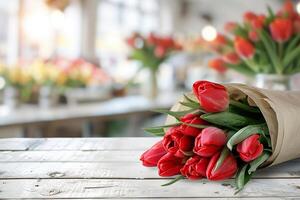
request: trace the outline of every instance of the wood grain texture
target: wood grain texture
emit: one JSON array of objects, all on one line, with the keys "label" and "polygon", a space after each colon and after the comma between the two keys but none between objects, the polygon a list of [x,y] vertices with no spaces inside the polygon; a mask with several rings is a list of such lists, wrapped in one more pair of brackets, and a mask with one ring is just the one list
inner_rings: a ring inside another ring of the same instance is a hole
[{"label": "wood grain texture", "polygon": [[38,150],[49,151],[73,151],[80,150],[87,151],[110,150],[143,150],[152,146],[156,142],[160,140],[160,137],[147,137],[141,138],[129,137],[127,138],[71,138],[73,139],[67,138],[62,138],[40,139],[21,139],[17,138],[7,139],[0,139],[0,151],[4,151],[9,150],[13,151],[23,150],[40,151]]},{"label": "wood grain texture", "polygon": [[159,186],[171,179],[162,178],[157,175],[157,169],[143,167],[139,161],[139,157],[143,151],[157,142],[160,138],[89,138],[79,139],[57,138],[55,139],[0,139],[0,199],[9,198],[50,199],[94,199],[98,198],[107,199],[202,199],[230,199],[234,198],[253,199],[300,199],[300,159],[292,161],[258,171],[251,181],[241,193],[234,195],[235,189],[231,186],[233,179],[224,182],[192,181],[183,180],[173,185],[166,187]]},{"label": "wood grain texture", "polygon": [[29,180],[24,179],[20,180],[0,180],[1,189],[0,198],[130,198],[137,198],[150,197],[154,198],[167,197],[187,198],[188,197],[204,197],[208,198],[215,197],[223,197],[227,198],[234,197],[251,197],[255,198],[268,197],[300,197],[300,179],[280,179],[272,180],[259,179],[251,181],[243,191],[237,195],[234,195],[235,190],[231,185],[232,182],[228,181],[222,182],[209,182],[204,180],[202,181],[192,182],[185,180],[183,180],[173,185],[167,187],[163,187],[160,185],[165,183],[165,180],[106,180],[60,179],[61,180],[53,179]]},{"label": "wood grain texture", "polygon": [[[156,168],[151,168],[143,167],[140,162],[136,161],[132,162],[65,162],[45,162],[16,162],[0,163],[1,166],[0,171],[0,178],[7,179],[16,179],[21,177],[26,179],[45,178],[58,178],[56,177],[67,179],[74,178],[78,179],[83,178],[83,179],[88,178],[92,179],[96,178],[101,179],[109,178],[118,179],[150,179],[159,179],[158,173]],[[300,179],[300,162],[295,162],[293,163],[287,163],[280,165],[257,171],[253,178],[263,179],[262,178],[268,179],[287,178]]]}]

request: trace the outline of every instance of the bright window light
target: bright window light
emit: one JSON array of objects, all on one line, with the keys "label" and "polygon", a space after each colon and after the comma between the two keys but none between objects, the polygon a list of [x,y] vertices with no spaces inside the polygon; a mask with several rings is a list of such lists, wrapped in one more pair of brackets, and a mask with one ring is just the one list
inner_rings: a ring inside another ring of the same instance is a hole
[{"label": "bright window light", "polygon": [[296,9],[299,15],[300,13],[300,3],[299,1],[296,5]]},{"label": "bright window light", "polygon": [[216,31],[215,27],[214,27],[210,25],[205,25],[207,26],[204,26],[201,32],[203,39],[207,41],[211,41],[215,39],[217,35],[217,31]]}]

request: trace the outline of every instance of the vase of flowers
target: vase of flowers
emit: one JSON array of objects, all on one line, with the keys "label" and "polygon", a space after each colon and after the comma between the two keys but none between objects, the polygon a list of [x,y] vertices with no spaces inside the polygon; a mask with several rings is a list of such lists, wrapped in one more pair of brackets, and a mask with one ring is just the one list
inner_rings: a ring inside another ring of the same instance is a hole
[{"label": "vase of flowers", "polygon": [[[300,23],[300,16],[296,11],[291,1],[286,1],[280,10],[276,14],[272,9],[268,8],[268,14],[258,14],[251,12],[245,12],[242,23],[228,22],[224,28],[228,36],[220,34],[210,44],[211,48],[221,56],[217,58],[224,68],[229,68],[251,77],[255,77],[253,84],[256,86],[270,89],[289,90],[290,76],[300,71]],[[210,67],[216,68],[215,65]]]},{"label": "vase of flowers", "polygon": [[50,62],[48,62],[41,60],[37,60],[32,63],[30,67],[31,75],[33,77],[34,81],[38,86],[39,88],[39,92],[38,103],[40,107],[44,108],[48,108],[52,107],[57,104],[59,95],[58,90],[65,84],[66,80],[66,78],[63,70]]},{"label": "vase of flowers", "polygon": [[138,61],[141,64],[140,67],[149,70],[149,82],[147,83],[148,87],[147,96],[152,99],[156,97],[158,93],[157,80],[157,73],[161,64],[169,58],[172,53],[181,49],[181,46],[171,37],[164,37],[156,35],[152,33],[147,37],[145,37],[135,32],[131,37],[127,39],[127,43],[131,49],[131,53],[129,57],[130,59]]},{"label": "vase of flowers", "polygon": [[5,81],[4,96],[3,101],[4,99],[4,105],[5,105],[10,108],[15,108],[20,105],[20,101],[27,102],[31,96],[32,91],[33,81],[27,70],[22,67],[18,66],[4,66],[6,67],[1,67],[0,74]]}]

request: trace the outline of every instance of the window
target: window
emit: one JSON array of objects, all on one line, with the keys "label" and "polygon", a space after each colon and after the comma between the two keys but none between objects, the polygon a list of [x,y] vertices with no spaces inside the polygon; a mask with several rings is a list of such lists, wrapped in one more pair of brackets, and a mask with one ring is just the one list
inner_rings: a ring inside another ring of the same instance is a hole
[{"label": "window", "polygon": [[[149,0],[145,1],[137,0],[103,0],[99,2],[98,9],[97,31],[96,46],[96,52],[101,62],[102,66],[111,70],[111,66],[117,66],[122,65],[122,67],[127,64],[126,59],[127,47],[124,39],[134,32],[138,32],[146,34],[155,31],[159,29],[160,16],[159,9],[159,0]],[[118,70],[114,69],[115,74]],[[122,69],[120,73],[125,72]]]}]

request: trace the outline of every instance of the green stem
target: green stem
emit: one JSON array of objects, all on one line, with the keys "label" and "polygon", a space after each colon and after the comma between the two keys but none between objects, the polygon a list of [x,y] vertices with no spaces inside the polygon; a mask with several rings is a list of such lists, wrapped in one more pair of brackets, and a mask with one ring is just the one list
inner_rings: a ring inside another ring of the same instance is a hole
[{"label": "green stem", "polygon": [[172,184],[182,179],[184,179],[184,176],[180,175],[182,176],[179,176],[172,180],[160,186],[167,186]]}]

